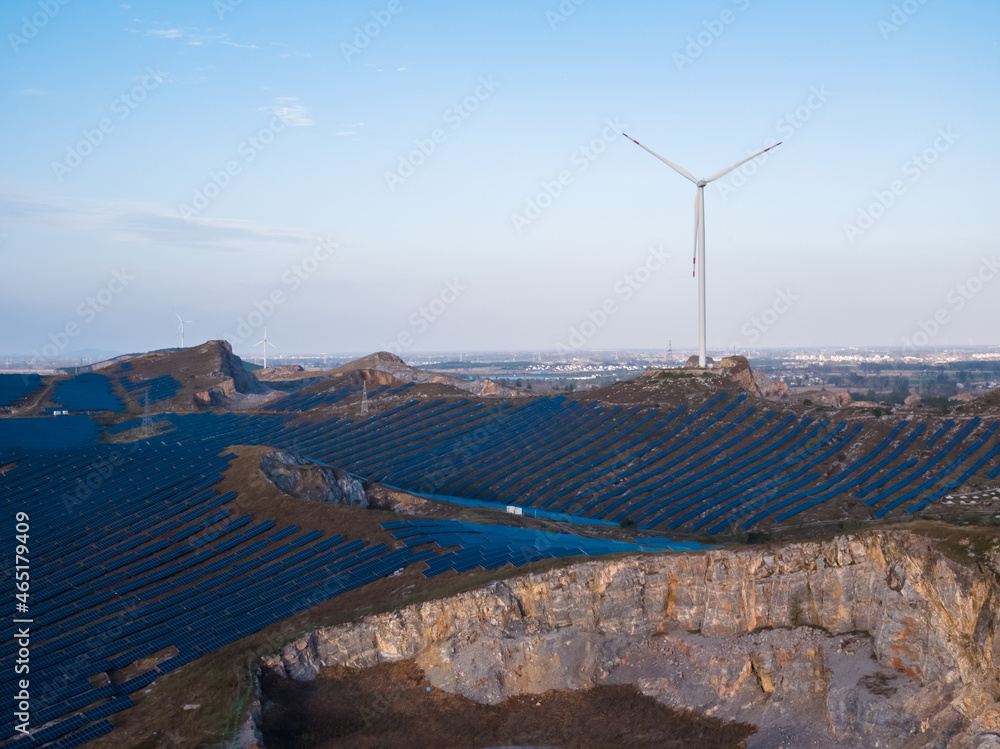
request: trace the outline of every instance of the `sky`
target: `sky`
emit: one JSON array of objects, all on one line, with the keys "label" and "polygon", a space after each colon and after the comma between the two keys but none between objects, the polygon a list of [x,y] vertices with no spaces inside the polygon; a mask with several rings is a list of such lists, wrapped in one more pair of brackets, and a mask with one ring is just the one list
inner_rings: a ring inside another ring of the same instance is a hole
[{"label": "sky", "polygon": [[177,313],[186,320],[185,345],[226,337],[241,356],[266,332],[280,352],[455,351],[696,347],[698,287],[692,277],[694,185],[621,135],[622,131],[702,179],[781,140],[781,146],[705,188],[709,353],[772,347],[998,345],[1000,211],[995,210],[1000,149],[1000,6],[996,2],[924,0],[812,3],[727,0],[685,3],[591,0],[453,4],[435,0],[358,2],[201,0],[86,4],[79,0],[7,0],[0,9],[0,100],[5,122],[0,146],[0,353],[47,357],[82,349],[133,352],[179,345]]}]

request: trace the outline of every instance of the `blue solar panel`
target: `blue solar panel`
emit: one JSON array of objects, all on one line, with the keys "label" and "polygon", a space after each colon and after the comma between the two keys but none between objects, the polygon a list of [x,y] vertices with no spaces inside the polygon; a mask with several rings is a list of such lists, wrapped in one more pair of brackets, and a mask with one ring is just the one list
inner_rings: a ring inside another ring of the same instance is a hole
[{"label": "blue solar panel", "polygon": [[50,400],[70,411],[103,411],[120,412],[124,410],[124,406],[120,398],[114,394],[113,384],[109,377],[96,373],[84,373],[59,382],[54,389]]}]

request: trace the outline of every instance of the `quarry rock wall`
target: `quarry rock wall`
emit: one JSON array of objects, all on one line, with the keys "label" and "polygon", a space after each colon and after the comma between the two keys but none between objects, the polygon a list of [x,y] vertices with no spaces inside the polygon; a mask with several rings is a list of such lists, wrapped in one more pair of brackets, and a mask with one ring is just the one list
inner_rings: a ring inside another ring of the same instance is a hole
[{"label": "quarry rock wall", "polygon": [[830,739],[830,746],[898,746],[1000,747],[1000,588],[995,571],[974,561],[959,563],[937,552],[928,539],[906,532],[875,532],[818,543],[599,560],[496,582],[483,588],[310,633],[265,660],[262,666],[299,681],[314,678],[325,665],[368,667],[388,660],[415,659],[435,686],[490,704],[512,695],[626,682],[670,705],[758,723],[762,732],[750,746],[765,746],[790,730],[803,737],[808,727],[794,723],[809,716],[808,730]]}]

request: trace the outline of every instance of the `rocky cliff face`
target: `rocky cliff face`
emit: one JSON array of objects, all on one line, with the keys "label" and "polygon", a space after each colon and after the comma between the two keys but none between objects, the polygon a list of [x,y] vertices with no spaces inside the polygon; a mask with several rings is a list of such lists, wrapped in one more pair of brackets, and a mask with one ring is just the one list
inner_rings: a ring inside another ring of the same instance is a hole
[{"label": "rocky cliff face", "polygon": [[704,554],[654,555],[591,562],[499,582],[482,589],[313,632],[266,660],[263,666],[295,679],[311,679],[327,665],[365,666],[414,657],[435,685],[489,704],[511,695],[608,683],[630,683],[672,706],[752,722],[761,727],[748,746],[929,747],[964,749],[1000,747],[1000,589],[995,571],[982,563],[959,564],[936,551],[928,539],[906,532],[878,532],[821,543],[794,544],[771,550],[712,551]]},{"label": "rocky cliff face", "polygon": [[363,487],[362,482],[339,469],[321,466],[289,453],[278,451],[273,451],[266,454],[261,460],[259,466],[262,473],[284,494],[308,501],[326,504],[354,506],[365,508],[369,507],[369,499]]},{"label": "rocky cliff face", "polygon": [[260,398],[254,400],[254,396],[267,396],[270,390],[258,380],[255,375],[244,368],[242,359],[233,353],[231,345],[226,341],[209,341],[201,346],[190,349],[194,354],[203,356],[213,367],[208,376],[217,379],[215,386],[203,391],[196,392],[193,397],[195,405],[200,407],[219,406],[231,406],[247,399],[253,400],[253,405],[259,405]]}]

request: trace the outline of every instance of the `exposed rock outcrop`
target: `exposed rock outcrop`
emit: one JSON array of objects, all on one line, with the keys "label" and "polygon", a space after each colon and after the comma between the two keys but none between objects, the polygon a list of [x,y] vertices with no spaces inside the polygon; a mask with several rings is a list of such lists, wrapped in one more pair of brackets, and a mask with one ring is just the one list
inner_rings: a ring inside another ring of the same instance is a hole
[{"label": "exposed rock outcrop", "polygon": [[362,666],[414,657],[437,687],[492,704],[510,695],[617,682],[630,683],[670,705],[722,717],[750,720],[761,727],[747,746],[915,747],[938,746],[959,749],[988,746],[1000,721],[998,670],[1000,666],[1000,589],[995,571],[961,564],[937,552],[928,539],[906,532],[877,532],[820,543],[793,544],[774,550],[755,549],[600,560],[494,583],[485,588],[310,633],[264,661],[264,666],[295,679],[313,679],[327,665]]},{"label": "exposed rock outcrop", "polygon": [[[699,355],[692,355],[687,360],[683,366],[686,368],[700,368]],[[710,368],[715,366],[716,363],[714,359],[706,356],[706,366]]]},{"label": "exposed rock outcrop", "polygon": [[827,406],[838,408],[850,407],[853,401],[849,393],[830,391],[824,389],[817,391],[809,391],[801,393],[803,401],[807,400],[811,401],[814,405]]},{"label": "exposed rock outcrop", "polygon": [[336,505],[358,506],[364,508],[369,507],[369,499],[360,480],[354,478],[340,469],[322,466],[286,452],[273,451],[266,454],[260,461],[260,471],[284,494],[308,501]]},{"label": "exposed rock outcrop", "polygon": [[285,366],[271,367],[256,370],[252,373],[260,382],[281,381],[298,377],[300,373],[305,372],[305,368],[300,365],[283,365]]},{"label": "exposed rock outcrop", "polygon": [[210,357],[213,368],[207,376],[218,380],[213,387],[194,393],[194,403],[200,407],[232,405],[241,396],[267,396],[271,391],[257,379],[254,374],[246,370],[241,359],[233,353],[231,345],[226,341],[209,341],[201,346],[188,350],[195,354]]},{"label": "exposed rock outcrop", "polygon": [[735,355],[721,359],[719,366],[720,373],[724,374],[745,391],[769,399],[778,399],[786,397],[789,392],[788,386],[784,383],[773,380],[762,373],[752,369],[747,358],[743,356]]},{"label": "exposed rock outcrop", "polygon": [[465,389],[469,392],[480,397],[509,397],[521,394],[517,389],[506,386],[496,382],[488,378],[482,378],[470,382],[466,385],[462,385],[460,389]]}]

